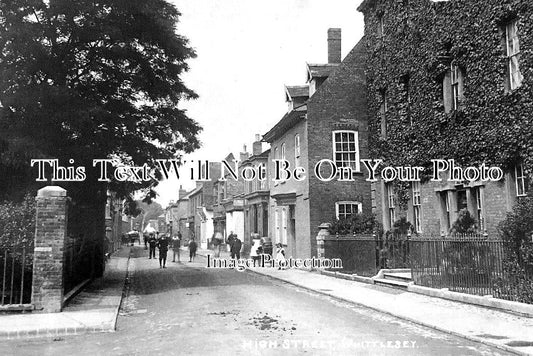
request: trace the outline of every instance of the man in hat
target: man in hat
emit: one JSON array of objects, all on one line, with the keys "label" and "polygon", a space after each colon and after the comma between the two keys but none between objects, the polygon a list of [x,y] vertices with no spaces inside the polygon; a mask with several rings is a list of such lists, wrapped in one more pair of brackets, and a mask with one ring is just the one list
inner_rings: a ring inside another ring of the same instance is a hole
[{"label": "man in hat", "polygon": [[168,250],[170,239],[168,234],[162,234],[162,236],[158,239],[157,246],[159,249],[159,260],[160,268],[166,268],[166,262]]}]

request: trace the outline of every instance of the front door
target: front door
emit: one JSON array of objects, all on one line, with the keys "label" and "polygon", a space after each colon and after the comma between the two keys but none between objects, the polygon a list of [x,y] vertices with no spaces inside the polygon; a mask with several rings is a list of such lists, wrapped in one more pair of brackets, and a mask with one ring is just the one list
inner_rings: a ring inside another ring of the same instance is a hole
[{"label": "front door", "polygon": [[295,211],[295,205],[290,205],[289,208],[289,222],[288,220],[289,229],[288,234],[291,241],[291,256],[296,257],[296,232]]}]

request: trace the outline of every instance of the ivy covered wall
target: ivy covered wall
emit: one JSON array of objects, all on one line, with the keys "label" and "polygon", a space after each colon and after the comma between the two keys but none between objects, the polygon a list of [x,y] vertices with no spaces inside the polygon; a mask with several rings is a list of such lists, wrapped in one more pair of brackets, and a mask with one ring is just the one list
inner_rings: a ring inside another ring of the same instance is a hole
[{"label": "ivy covered wall", "polygon": [[[435,3],[429,0],[365,0],[359,9],[365,16],[365,34],[368,57],[367,69],[368,105],[371,136],[371,157],[384,159],[387,165],[425,166],[430,171],[430,159],[454,159],[462,166],[478,165],[484,162],[509,170],[522,159],[525,171],[531,178],[533,171],[533,4],[530,0],[455,0]],[[521,86],[511,91],[506,90],[505,82],[507,63],[504,48],[504,25],[513,19],[517,20],[520,48],[519,65],[523,80]],[[444,112],[443,79],[452,64],[458,65],[464,76],[463,94],[459,110]],[[387,99],[387,138],[382,138],[380,110],[384,91]]]}]

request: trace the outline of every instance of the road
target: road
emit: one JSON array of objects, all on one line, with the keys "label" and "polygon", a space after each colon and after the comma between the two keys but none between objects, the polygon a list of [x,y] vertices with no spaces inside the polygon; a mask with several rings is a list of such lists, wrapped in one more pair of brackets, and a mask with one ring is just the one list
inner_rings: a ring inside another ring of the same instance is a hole
[{"label": "road", "polygon": [[0,354],[27,355],[221,355],[475,355],[509,355],[502,351],[422,327],[371,310],[346,303],[250,272],[205,269],[206,260],[200,256],[194,263],[168,263],[168,268],[160,269],[157,260],[148,260],[146,251],[136,246],[132,251],[126,297],[123,301],[115,333],[84,335],[45,340],[14,341],[0,346]]}]

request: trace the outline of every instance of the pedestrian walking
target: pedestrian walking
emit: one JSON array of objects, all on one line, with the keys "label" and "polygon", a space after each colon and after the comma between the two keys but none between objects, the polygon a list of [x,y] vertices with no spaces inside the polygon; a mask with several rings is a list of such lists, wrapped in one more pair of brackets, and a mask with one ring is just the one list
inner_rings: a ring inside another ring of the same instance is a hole
[{"label": "pedestrian walking", "polygon": [[237,235],[232,232],[234,231],[230,231],[230,234],[227,239],[226,242],[230,247],[230,251],[231,251],[231,247],[233,243],[233,242],[237,236]]},{"label": "pedestrian walking", "polygon": [[232,242],[230,250],[231,254],[231,258],[233,259],[235,258],[240,259],[240,251],[242,247],[242,243],[240,239],[235,235],[235,237],[233,240],[233,244]]},{"label": "pedestrian walking", "polygon": [[144,247],[145,250],[147,250],[147,245],[149,236],[145,233],[143,233]]},{"label": "pedestrian walking", "polygon": [[283,267],[283,270],[286,266],[287,262],[285,255],[285,251],[281,243],[277,243],[279,244],[276,244],[277,249],[276,252],[276,259],[275,259],[279,269],[281,270]]},{"label": "pedestrian walking", "polygon": [[170,239],[168,234],[164,234],[158,239],[157,246],[159,250],[159,260],[160,268],[166,268],[166,262]]},{"label": "pedestrian walking", "polygon": [[178,234],[172,238],[173,259],[173,262],[176,262],[176,255],[178,258],[178,262],[180,262],[180,256],[181,238],[181,234],[179,231]]},{"label": "pedestrian walking", "polygon": [[190,258],[189,262],[193,262],[196,255],[197,248],[197,244],[194,240],[194,238],[192,238],[189,242],[188,249],[189,247],[189,254]]},{"label": "pedestrian walking", "polygon": [[157,240],[153,233],[150,233],[148,240],[149,250],[149,259],[152,259],[152,256],[155,260],[155,253],[157,242]]}]

